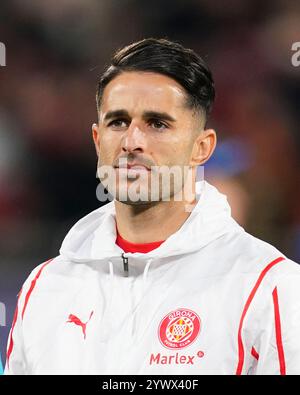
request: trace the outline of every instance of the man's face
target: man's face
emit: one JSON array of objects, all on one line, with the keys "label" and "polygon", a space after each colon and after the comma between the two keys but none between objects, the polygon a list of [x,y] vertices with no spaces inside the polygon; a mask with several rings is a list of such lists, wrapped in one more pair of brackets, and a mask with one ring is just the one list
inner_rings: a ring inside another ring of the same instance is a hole
[{"label": "man's face", "polygon": [[[116,183],[116,188],[113,192],[108,188],[115,198],[129,204],[145,204],[145,201],[154,200],[153,196],[159,196],[158,200],[166,199],[173,196],[181,190],[185,181],[184,176],[191,165],[191,156],[197,132],[203,128],[203,119],[186,105],[187,96],[183,88],[174,80],[166,76],[155,73],[135,72],[125,72],[115,78],[105,87],[99,112],[99,125],[93,125],[93,135],[99,157],[98,168],[98,175],[105,166],[110,166],[114,169],[109,178]],[[137,190],[142,189],[147,190],[146,196],[135,201],[127,194],[130,188]],[[172,168],[175,177],[170,176],[169,187],[167,178],[162,178],[161,168],[165,171]],[[126,191],[126,199],[122,199],[121,194]]]}]

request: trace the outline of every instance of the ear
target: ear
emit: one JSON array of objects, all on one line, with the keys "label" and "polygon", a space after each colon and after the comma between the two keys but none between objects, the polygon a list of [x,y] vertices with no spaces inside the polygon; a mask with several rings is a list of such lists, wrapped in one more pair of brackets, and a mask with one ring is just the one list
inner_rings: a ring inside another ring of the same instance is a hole
[{"label": "ear", "polygon": [[202,165],[210,158],[214,151],[217,143],[217,138],[215,130],[211,129],[207,129],[200,132],[195,141],[193,147],[190,164],[191,166],[195,166]]},{"label": "ear", "polygon": [[95,146],[98,157],[99,157],[100,145],[100,133],[98,124],[94,123],[92,126],[92,133],[93,139]]}]

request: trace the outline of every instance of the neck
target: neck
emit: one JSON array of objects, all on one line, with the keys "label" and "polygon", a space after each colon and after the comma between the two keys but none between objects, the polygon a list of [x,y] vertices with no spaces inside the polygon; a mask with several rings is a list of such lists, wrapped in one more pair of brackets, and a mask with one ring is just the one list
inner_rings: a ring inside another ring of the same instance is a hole
[{"label": "neck", "polygon": [[192,200],[186,201],[188,200],[177,201],[173,199],[169,201],[163,201],[147,204],[133,205],[125,204],[116,200],[115,199],[116,221],[117,229],[122,238],[133,243],[148,243],[165,240],[179,229],[187,219],[196,203],[194,191],[192,195]]}]

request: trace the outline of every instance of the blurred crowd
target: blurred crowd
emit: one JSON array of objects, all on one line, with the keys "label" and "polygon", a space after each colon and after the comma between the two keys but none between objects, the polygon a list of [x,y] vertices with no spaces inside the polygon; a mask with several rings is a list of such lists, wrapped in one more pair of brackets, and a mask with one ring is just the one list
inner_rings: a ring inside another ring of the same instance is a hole
[{"label": "blurred crowd", "polygon": [[[299,112],[300,90],[300,68],[291,65],[292,44],[300,40],[300,2],[281,0],[228,0],[223,2],[210,0],[63,0],[56,2],[33,0],[0,1],[0,41],[6,45],[6,66],[0,68],[0,300],[7,305],[9,326],[19,289],[25,278],[36,265],[57,254],[63,236],[75,221],[100,205],[96,198],[96,157],[91,137],[91,124],[97,119],[95,96],[97,80],[116,49],[145,37],[166,37],[194,49],[208,62],[214,76],[218,96],[208,124],[217,130],[218,144],[215,154],[205,167],[205,177],[227,195],[235,218],[250,233],[271,243],[291,258],[300,262],[300,154]],[[3,352],[3,335],[0,339],[0,351]]]}]

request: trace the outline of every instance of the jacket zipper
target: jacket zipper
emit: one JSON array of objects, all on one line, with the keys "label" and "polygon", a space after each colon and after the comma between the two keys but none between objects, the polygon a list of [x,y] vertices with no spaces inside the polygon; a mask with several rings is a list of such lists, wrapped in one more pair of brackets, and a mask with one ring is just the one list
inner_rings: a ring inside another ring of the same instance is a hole
[{"label": "jacket zipper", "polygon": [[125,258],[124,253],[122,253],[123,264],[124,270],[124,276],[127,277],[129,276],[128,259],[128,257],[126,257]]}]

